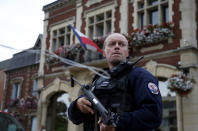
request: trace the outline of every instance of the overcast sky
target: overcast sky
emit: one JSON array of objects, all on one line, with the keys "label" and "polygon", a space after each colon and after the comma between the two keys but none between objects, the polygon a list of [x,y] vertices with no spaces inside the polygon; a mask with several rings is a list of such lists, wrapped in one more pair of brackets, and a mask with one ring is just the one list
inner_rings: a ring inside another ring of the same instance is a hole
[{"label": "overcast sky", "polygon": [[[26,49],[34,46],[34,45],[39,34],[39,33],[43,33],[43,25],[44,13],[42,10],[43,6],[55,1],[57,0],[0,0],[0,44],[10,46],[14,48],[22,49]],[[0,47],[0,61],[5,60],[12,57],[13,53],[16,53],[16,51]]]}]

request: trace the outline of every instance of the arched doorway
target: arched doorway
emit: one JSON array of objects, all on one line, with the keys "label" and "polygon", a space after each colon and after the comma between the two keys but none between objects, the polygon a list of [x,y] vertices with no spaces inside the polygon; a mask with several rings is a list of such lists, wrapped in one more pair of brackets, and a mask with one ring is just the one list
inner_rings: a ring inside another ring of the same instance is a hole
[{"label": "arched doorway", "polygon": [[67,109],[69,105],[68,94],[69,93],[62,92],[58,92],[54,94],[49,98],[49,103],[47,107],[47,113],[46,126],[46,130],[49,131],[67,131],[68,129],[68,120]]},{"label": "arched doorway", "polygon": [[[51,125],[54,124],[55,120],[53,120],[53,119],[55,115],[51,113],[54,111],[55,111],[56,104],[53,103],[56,103],[62,101],[62,98],[67,101],[66,103],[68,108],[69,104],[67,104],[79,96],[79,94],[80,88],[71,88],[70,85],[71,83],[64,80],[60,80],[59,78],[56,78],[44,88],[40,96],[39,105],[38,103],[37,120],[37,130],[40,131],[41,129],[45,129],[47,131],[55,131],[55,129],[56,125]],[[67,127],[68,131],[76,131],[81,130],[82,126],[77,126],[71,123],[71,121],[68,121],[68,123]],[[61,98],[58,97],[62,96]],[[61,131],[60,128],[58,131],[60,130]],[[65,131],[64,129],[63,131]]]}]

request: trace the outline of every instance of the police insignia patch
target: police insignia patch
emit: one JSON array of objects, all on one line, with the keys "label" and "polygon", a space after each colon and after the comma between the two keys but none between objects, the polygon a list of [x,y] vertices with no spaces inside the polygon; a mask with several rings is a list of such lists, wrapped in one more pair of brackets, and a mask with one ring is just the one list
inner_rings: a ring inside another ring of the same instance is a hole
[{"label": "police insignia patch", "polygon": [[150,82],[148,83],[148,87],[151,92],[152,93],[157,95],[159,93],[159,89],[154,83]]}]

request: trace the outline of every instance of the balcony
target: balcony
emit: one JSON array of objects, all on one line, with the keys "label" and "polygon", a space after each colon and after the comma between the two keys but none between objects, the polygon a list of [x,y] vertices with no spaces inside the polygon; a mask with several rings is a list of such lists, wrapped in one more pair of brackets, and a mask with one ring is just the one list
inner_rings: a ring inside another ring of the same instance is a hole
[{"label": "balcony", "polygon": [[59,58],[56,58],[52,56],[53,55],[47,57],[46,60],[46,64],[50,65],[51,66],[63,65],[62,64],[65,66],[70,66],[67,64],[60,60],[62,59],[60,58],[63,58],[67,59],[80,63],[84,63],[93,61],[97,60],[101,60],[104,59],[101,53],[93,52],[85,49],[79,44],[73,44],[73,45],[65,47],[63,46],[59,48],[55,51],[55,53]]}]

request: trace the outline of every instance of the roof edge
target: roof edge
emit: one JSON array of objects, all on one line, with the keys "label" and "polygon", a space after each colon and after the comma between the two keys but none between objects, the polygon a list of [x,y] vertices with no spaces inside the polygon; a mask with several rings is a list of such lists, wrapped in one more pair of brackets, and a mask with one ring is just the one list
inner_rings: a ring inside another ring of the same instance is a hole
[{"label": "roof edge", "polygon": [[50,11],[58,7],[61,7],[67,4],[75,2],[77,0],[57,0],[53,2],[42,7],[44,8],[42,9],[45,13],[46,12]]}]

